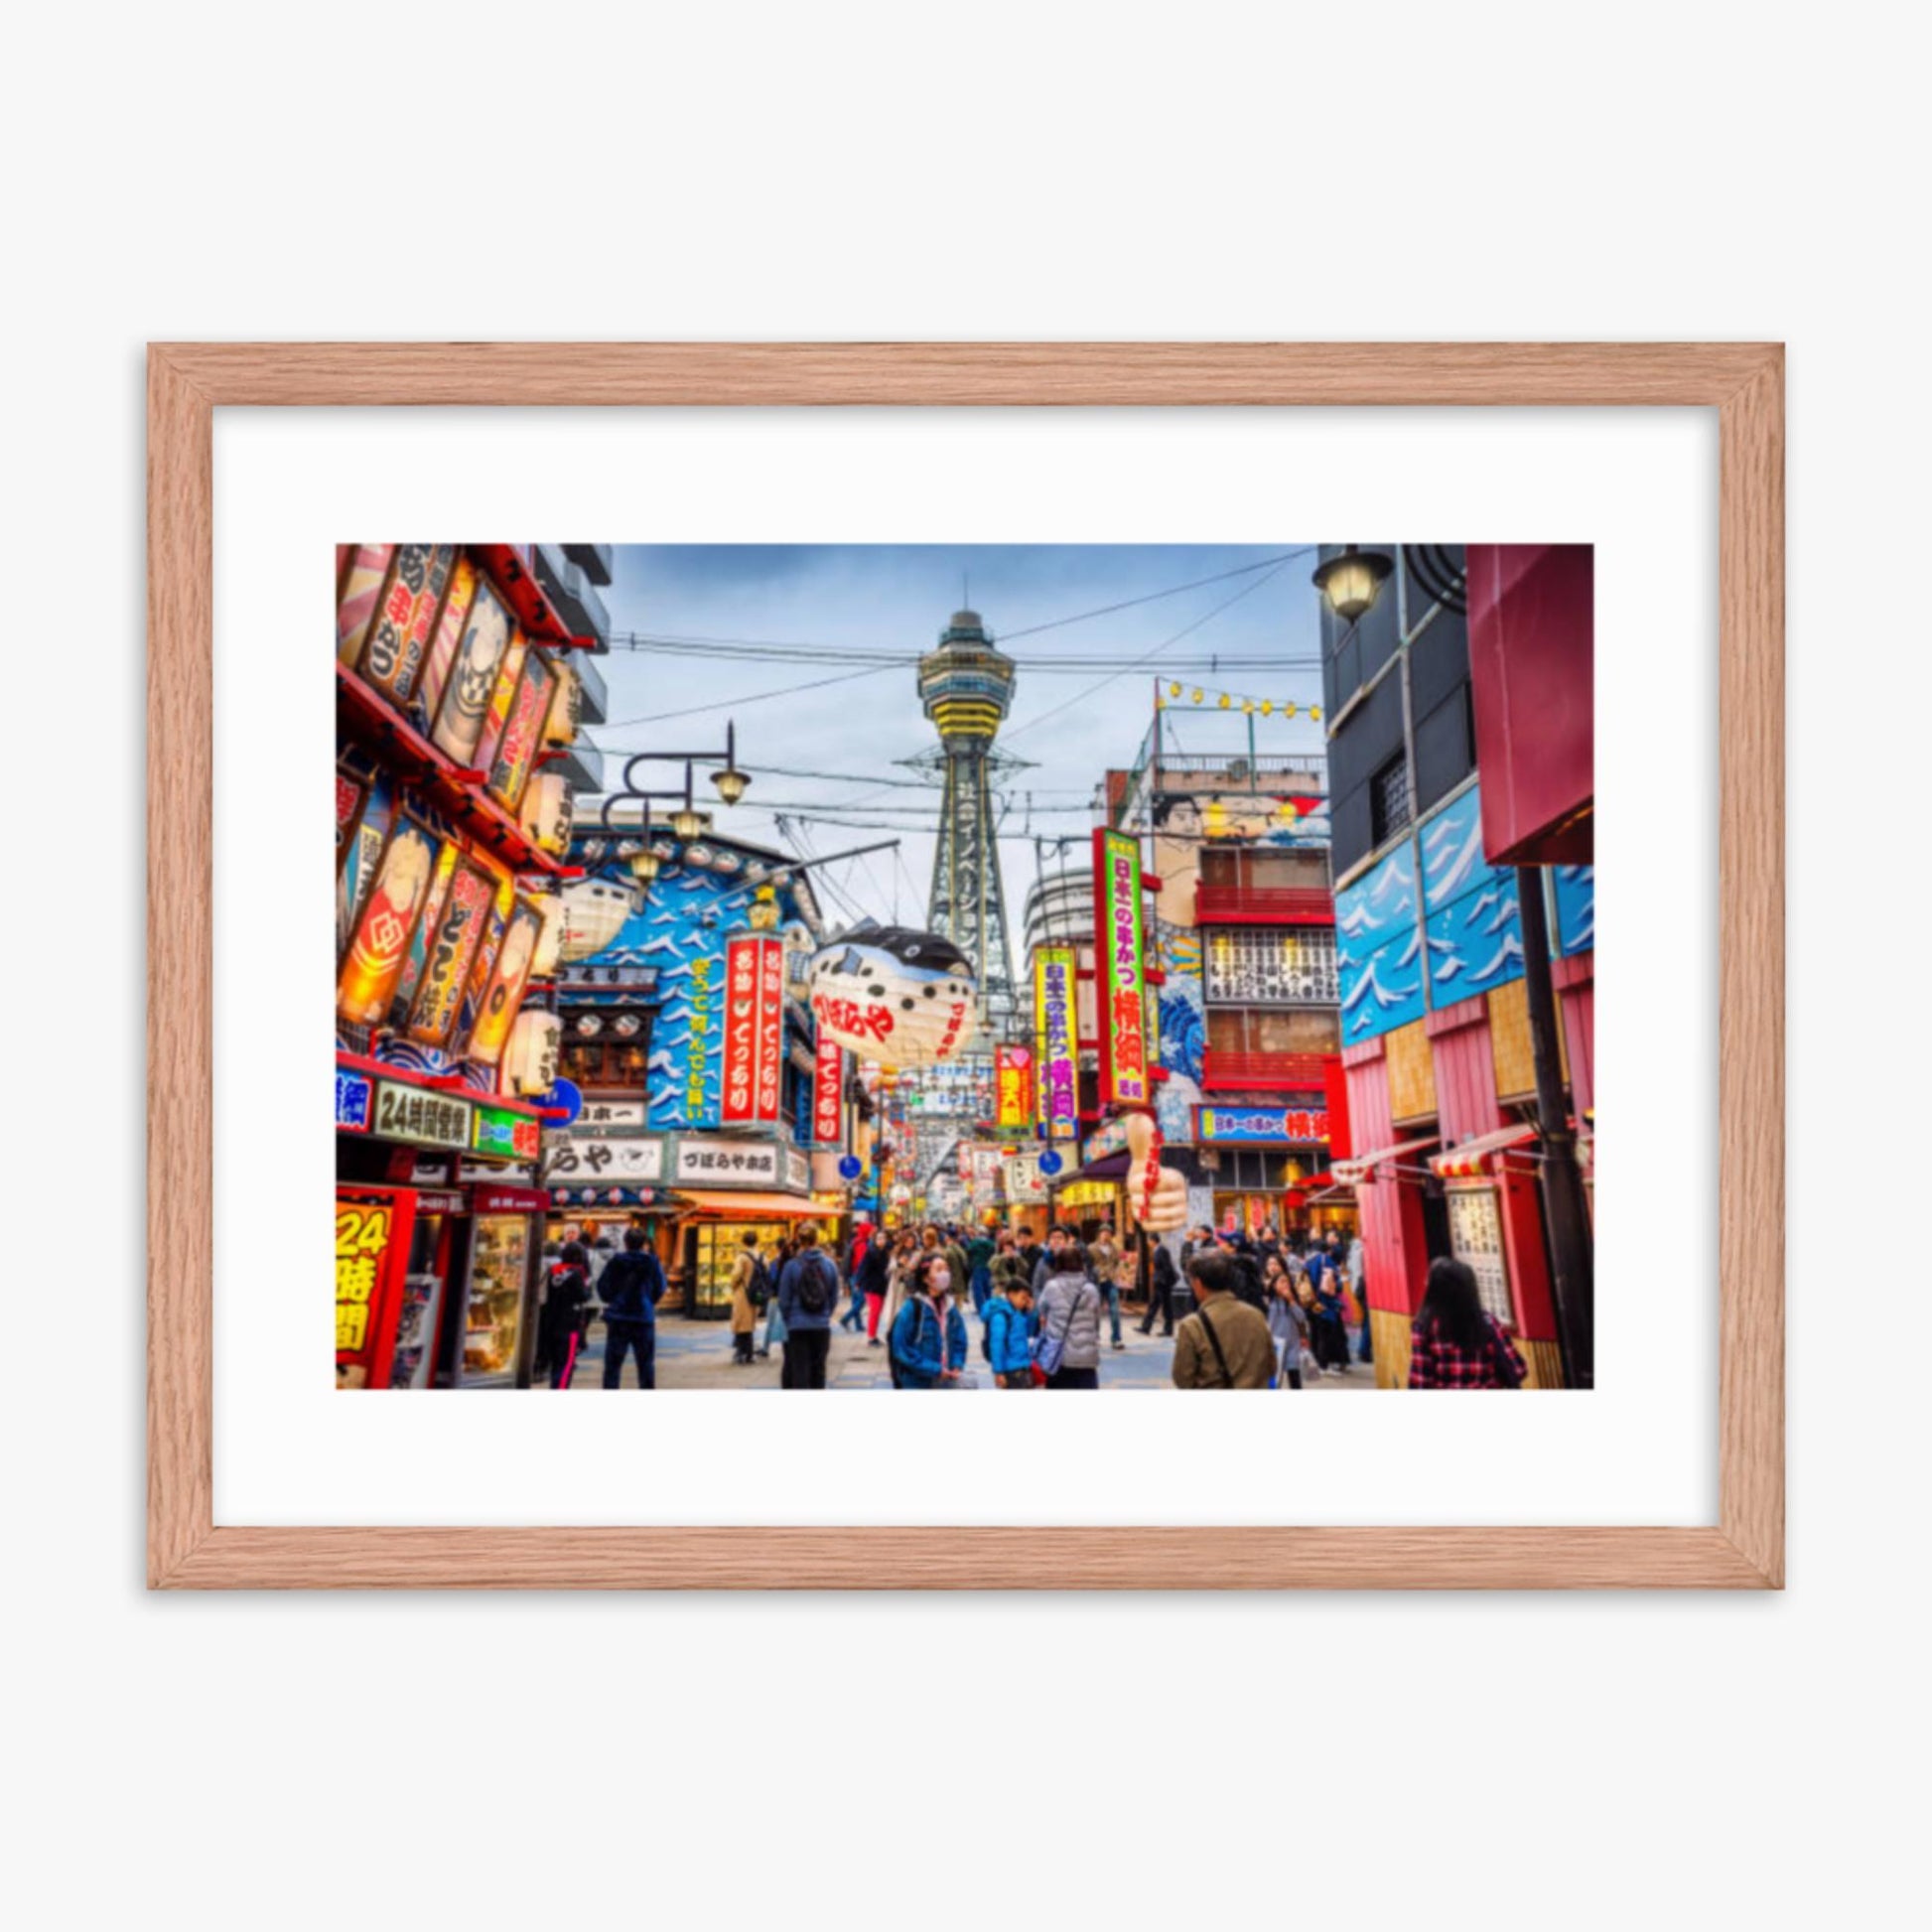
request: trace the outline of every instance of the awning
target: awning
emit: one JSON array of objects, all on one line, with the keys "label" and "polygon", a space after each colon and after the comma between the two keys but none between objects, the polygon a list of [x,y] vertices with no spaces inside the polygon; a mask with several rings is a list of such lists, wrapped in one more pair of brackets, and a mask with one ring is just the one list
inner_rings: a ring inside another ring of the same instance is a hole
[{"label": "awning", "polygon": [[1084,1167],[1049,1177],[1049,1187],[1056,1189],[1079,1180],[1101,1180],[1110,1181],[1126,1178],[1132,1159],[1127,1149],[1087,1163]]},{"label": "awning", "polygon": [[754,1220],[783,1218],[822,1219],[831,1211],[818,1206],[806,1197],[780,1193],[744,1190],[704,1190],[686,1188],[678,1191],[686,1211],[699,1215],[737,1220]]},{"label": "awning", "polygon": [[1537,1138],[1537,1128],[1521,1122],[1463,1142],[1430,1159],[1429,1166],[1438,1176],[1446,1179],[1478,1175],[1486,1171],[1491,1156],[1526,1146]]},{"label": "awning", "polygon": [[1357,1186],[1373,1180],[1376,1169],[1438,1145],[1441,1136],[1431,1134],[1389,1146],[1365,1155],[1334,1161],[1332,1167],[1333,1180],[1342,1185]]}]

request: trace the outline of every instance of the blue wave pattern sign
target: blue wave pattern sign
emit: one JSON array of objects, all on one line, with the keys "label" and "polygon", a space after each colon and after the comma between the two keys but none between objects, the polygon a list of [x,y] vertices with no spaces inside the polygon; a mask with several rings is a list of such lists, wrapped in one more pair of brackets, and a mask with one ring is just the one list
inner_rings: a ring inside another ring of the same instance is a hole
[{"label": "blue wave pattern sign", "polygon": [[[1513,869],[1492,867],[1483,856],[1479,786],[1473,786],[1420,825],[1376,866],[1335,897],[1344,1045],[1351,1045],[1409,1024],[1424,1014],[1493,990],[1524,976],[1521,912]],[[1557,868],[1558,924],[1565,953],[1587,950],[1593,944],[1593,887],[1590,867]],[[1417,918],[1418,875],[1424,914]]]},{"label": "blue wave pattern sign", "polygon": [[1555,869],[1555,886],[1559,950],[1566,958],[1592,949],[1594,939],[1593,866],[1560,866]]},{"label": "blue wave pattern sign", "polygon": [[1343,1045],[1349,1045],[1410,1023],[1426,1011],[1415,893],[1417,858],[1414,840],[1405,840],[1335,898]]}]

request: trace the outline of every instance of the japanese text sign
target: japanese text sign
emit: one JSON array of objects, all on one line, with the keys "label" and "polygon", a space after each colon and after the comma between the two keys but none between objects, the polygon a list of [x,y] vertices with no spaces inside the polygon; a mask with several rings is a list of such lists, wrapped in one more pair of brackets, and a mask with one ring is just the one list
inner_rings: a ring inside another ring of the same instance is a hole
[{"label": "japanese text sign", "polygon": [[1145,1010],[1145,968],[1140,847],[1136,837],[1099,827],[1094,832],[1095,902],[1100,911],[1095,936],[1100,998],[1098,1019],[1100,1093],[1102,1103],[1141,1108],[1152,1105]]}]

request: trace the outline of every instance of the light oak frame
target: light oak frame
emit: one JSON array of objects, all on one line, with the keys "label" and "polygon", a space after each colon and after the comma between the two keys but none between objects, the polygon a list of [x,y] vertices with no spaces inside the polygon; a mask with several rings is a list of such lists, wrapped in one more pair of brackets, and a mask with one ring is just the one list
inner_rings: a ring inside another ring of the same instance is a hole
[{"label": "light oak frame", "polygon": [[[1775,345],[819,344],[385,345],[165,344],[149,348],[149,1434],[148,1582],[157,1588],[449,1587],[791,1588],[1781,1587],[1783,1583],[1783,348]],[[261,1528],[212,1521],[211,971],[212,411],[218,407],[375,405],[1299,406],[1707,407],[1719,411],[1721,446],[1721,924],[1719,1521],[1703,1528]]]}]

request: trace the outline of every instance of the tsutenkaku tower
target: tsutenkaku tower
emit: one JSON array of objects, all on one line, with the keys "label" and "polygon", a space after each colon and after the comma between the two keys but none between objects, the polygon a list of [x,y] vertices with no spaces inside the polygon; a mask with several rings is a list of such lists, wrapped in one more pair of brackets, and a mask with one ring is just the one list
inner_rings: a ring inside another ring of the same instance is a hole
[{"label": "tsutenkaku tower", "polygon": [[993,742],[1010,706],[1016,675],[1014,660],[998,650],[976,611],[956,611],[934,650],[919,659],[918,686],[924,712],[938,730],[944,786],[929,901],[928,928],[951,939],[972,960],[981,991],[984,1024],[996,1038],[1012,1027],[1018,1016],[989,775],[994,762]]}]

